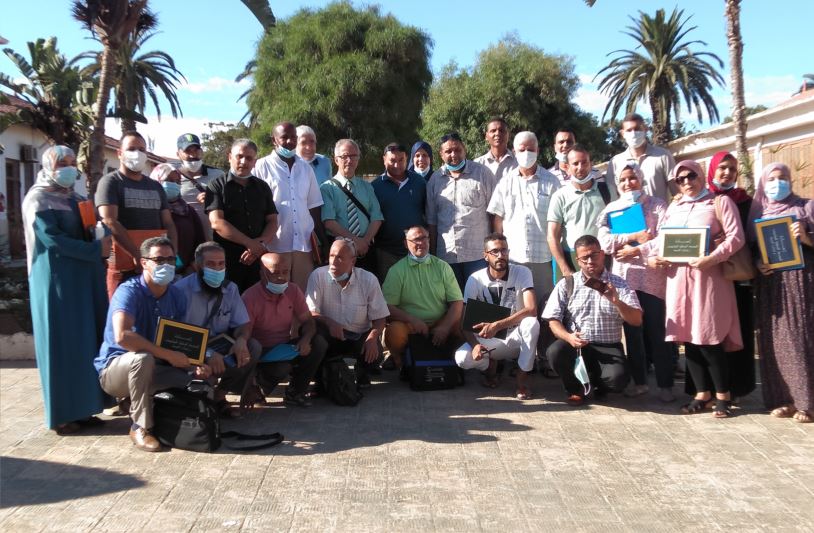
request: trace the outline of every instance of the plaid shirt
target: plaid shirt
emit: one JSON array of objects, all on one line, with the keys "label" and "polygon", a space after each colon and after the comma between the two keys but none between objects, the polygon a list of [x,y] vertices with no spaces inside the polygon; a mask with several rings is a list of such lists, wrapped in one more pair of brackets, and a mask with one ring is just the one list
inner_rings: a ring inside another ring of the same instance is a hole
[{"label": "plaid shirt", "polygon": [[[604,296],[597,291],[584,285],[585,277],[581,271],[574,275],[574,290],[569,303],[568,299],[565,279],[560,280],[548,300],[541,317],[545,320],[559,320],[569,332],[580,331],[585,341],[608,344],[621,342],[623,320],[617,308]],[[601,281],[610,282],[616,289],[620,300],[633,308],[641,309],[635,292],[629,288],[625,280],[604,270],[600,277]]]}]

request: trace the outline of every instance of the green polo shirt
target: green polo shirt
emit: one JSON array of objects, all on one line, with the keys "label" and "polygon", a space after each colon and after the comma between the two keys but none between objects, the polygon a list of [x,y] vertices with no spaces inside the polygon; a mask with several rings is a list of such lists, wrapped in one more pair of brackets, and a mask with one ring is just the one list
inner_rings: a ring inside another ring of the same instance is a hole
[{"label": "green polo shirt", "polygon": [[562,229],[562,240],[569,251],[574,251],[574,244],[579,237],[588,234],[595,236],[599,233],[596,224],[597,217],[606,206],[594,180],[591,188],[585,191],[580,191],[572,183],[567,183],[555,191],[550,202],[547,217],[548,222],[556,222],[560,224]]},{"label": "green polo shirt", "polygon": [[462,295],[451,266],[433,255],[423,263],[419,263],[407,256],[398,261],[388,272],[382,290],[387,304],[395,306],[429,324],[435,322],[445,314],[449,303],[463,300]]}]

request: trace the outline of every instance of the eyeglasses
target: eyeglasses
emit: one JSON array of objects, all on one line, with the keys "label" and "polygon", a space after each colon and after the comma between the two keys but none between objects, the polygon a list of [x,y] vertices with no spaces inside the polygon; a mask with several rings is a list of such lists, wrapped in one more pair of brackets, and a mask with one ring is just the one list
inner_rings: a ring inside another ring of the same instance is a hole
[{"label": "eyeglasses", "polygon": [[689,173],[684,175],[680,175],[675,178],[675,180],[677,184],[681,184],[685,182],[686,181],[692,181],[697,180],[698,176],[695,172],[691,172]]},{"label": "eyeglasses", "polygon": [[152,261],[158,265],[171,264],[175,264],[176,256],[160,256],[156,257],[143,257],[147,260]]},{"label": "eyeglasses", "polygon": [[488,250],[487,253],[493,257],[506,256],[508,257],[509,253],[509,249],[507,248],[498,248],[496,249]]},{"label": "eyeglasses", "polygon": [[346,155],[335,155],[336,158],[341,160],[344,161],[348,161],[352,160],[359,159],[360,155],[358,154],[350,154]]},{"label": "eyeglasses", "polygon": [[429,240],[429,236],[423,236],[413,239],[406,239],[407,241],[412,243],[415,244],[426,242]]},{"label": "eyeglasses", "polygon": [[602,251],[598,251],[592,253],[589,255],[577,258],[578,261],[582,264],[587,264],[590,262],[598,262],[602,255]]}]

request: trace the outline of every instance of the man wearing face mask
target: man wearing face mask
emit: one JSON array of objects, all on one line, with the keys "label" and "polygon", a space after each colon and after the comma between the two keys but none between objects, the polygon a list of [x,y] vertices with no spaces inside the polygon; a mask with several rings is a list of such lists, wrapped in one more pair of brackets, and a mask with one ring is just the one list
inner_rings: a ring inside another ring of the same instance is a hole
[{"label": "man wearing face mask", "polygon": [[565,185],[570,177],[568,172],[567,153],[576,143],[574,132],[564,129],[560,129],[555,133],[554,148],[556,162],[549,170],[559,181],[561,185]]},{"label": "man wearing face mask", "polygon": [[592,169],[590,155],[586,148],[576,144],[568,153],[568,166],[571,177],[566,185],[557,190],[552,197],[547,216],[548,224],[547,244],[560,269],[565,276],[571,276],[576,270],[575,241],[583,235],[597,235],[598,229],[595,224],[597,217],[612,198],[605,183],[597,183],[598,174]]},{"label": "man wearing face mask", "polygon": [[150,452],[160,451],[161,445],[151,433],[153,425],[153,394],[157,391],[173,388],[185,388],[193,378],[206,379],[211,375],[211,369],[207,364],[191,367],[188,357],[182,353],[157,346],[154,342],[159,317],[182,321],[187,311],[187,301],[181,290],[171,284],[175,274],[175,251],[171,241],[163,237],[154,237],[144,241],[140,248],[139,259],[143,270],[141,274],[122,283],[115,292],[109,306],[104,334],[104,340],[94,361],[102,389],[112,396],[131,399],[130,415],[133,422],[130,431],[130,439],[138,449]]},{"label": "man wearing face mask", "polygon": [[180,193],[182,198],[198,215],[202,223],[206,240],[212,240],[212,232],[208,217],[204,208],[206,186],[211,182],[224,174],[222,170],[204,164],[202,158],[203,154],[200,139],[197,135],[186,133],[177,138],[177,156],[180,160],[180,164],[177,169],[181,176],[180,187]]},{"label": "man wearing face mask", "polygon": [[246,402],[252,398],[247,394],[255,364],[260,355],[259,346],[250,345],[251,327],[247,311],[236,285],[226,279],[226,262],[224,249],[217,243],[210,241],[201,244],[196,248],[194,254],[197,271],[176,282],[174,286],[186,296],[187,308],[183,321],[208,329],[210,340],[224,333],[233,338],[235,342],[229,353],[221,353],[211,350],[206,351],[206,362],[211,367],[213,377],[220,379],[218,386],[220,403],[225,408],[229,408],[225,402],[225,393],[229,393],[241,395],[241,407],[247,407]]},{"label": "man wearing face mask", "polygon": [[165,230],[167,236],[177,250],[177,236],[164,189],[160,184],[142,173],[146,170],[146,141],[137,131],[123,132],[117,153],[120,160],[120,168],[102,177],[98,184],[94,200],[103,223],[109,228],[115,244],[126,252],[133,258],[132,267],[118,268],[115,253],[111,255],[107,275],[107,288],[110,297],[121,282],[136,275],[141,270],[139,247],[128,234],[128,230]]},{"label": "man wearing face mask", "polygon": [[234,141],[229,154],[230,172],[210,183],[206,193],[205,206],[214,234],[214,241],[222,245],[226,253],[227,268],[231,281],[235,282],[242,293],[260,279],[260,257],[265,254],[277,231],[277,211],[272,193],[267,183],[252,174],[257,154],[257,145],[247,138]]},{"label": "man wearing face mask", "polygon": [[290,253],[292,258],[291,277],[292,281],[304,290],[313,267],[311,236],[316,229],[318,235],[322,235],[321,216],[322,196],[312,167],[296,154],[297,136],[295,126],[289,122],[279,122],[272,130],[274,150],[271,154],[258,160],[253,173],[268,184],[271,189],[275,204],[279,212],[276,238],[268,244],[268,250],[277,253]]},{"label": "man wearing face mask", "polygon": [[635,113],[624,116],[620,133],[628,146],[627,150],[613,157],[609,163],[606,175],[607,183],[611,184],[611,190],[616,189],[616,179],[620,174],[627,162],[632,160],[638,164],[644,175],[642,191],[650,196],[661,198],[669,202],[672,196],[678,192],[678,187],[671,179],[671,172],[675,164],[673,156],[667,149],[654,145],[647,140],[647,127],[642,116]]},{"label": "man wearing face mask", "polygon": [[450,265],[429,253],[429,231],[421,225],[415,225],[404,231],[404,242],[409,254],[394,265],[387,274],[382,290],[392,319],[385,331],[384,339],[394,368],[400,368],[403,354],[410,334],[419,334],[432,337],[433,344],[437,346],[444,345],[449,337],[457,334],[463,307],[462,294],[454,273]]},{"label": "man wearing face mask", "polygon": [[[259,399],[269,396],[278,383],[291,377],[283,399],[286,405],[308,407],[311,403],[307,396],[309,384],[320,365],[327,349],[326,341],[316,333],[316,324],[311,314],[302,290],[296,284],[290,283],[291,260],[289,254],[267,253],[262,258],[261,280],[242,295],[249,317],[249,328],[252,338],[251,344],[262,354],[286,349],[297,355],[291,359],[268,362],[261,361],[257,367],[257,381],[262,395]],[[298,337],[291,338],[293,322],[299,323]]]},{"label": "man wearing face mask", "polygon": [[372,181],[372,185],[380,205],[384,220],[378,233],[376,250],[377,258],[377,276],[382,283],[389,269],[408,253],[403,241],[404,230],[415,225],[423,224],[426,200],[426,182],[423,177],[407,169],[407,155],[405,146],[392,142],[385,147],[383,158],[385,172]]},{"label": "man wearing face mask", "polygon": [[474,159],[474,161],[487,167],[492,173],[498,181],[516,167],[517,163],[513,154],[508,148],[509,137],[508,126],[504,119],[500,117],[493,117],[487,124],[485,135],[485,139],[489,145],[489,151],[482,155]]},{"label": "man wearing face mask", "polygon": [[379,339],[389,312],[378,281],[372,273],[355,266],[357,254],[353,240],[339,237],[333,243],[329,252],[329,264],[314,270],[309,279],[306,292],[308,306],[317,323],[321,335],[328,343],[327,358],[348,354],[356,356],[354,368],[358,387],[366,388],[371,386],[369,374],[372,368],[376,366],[383,351]]}]

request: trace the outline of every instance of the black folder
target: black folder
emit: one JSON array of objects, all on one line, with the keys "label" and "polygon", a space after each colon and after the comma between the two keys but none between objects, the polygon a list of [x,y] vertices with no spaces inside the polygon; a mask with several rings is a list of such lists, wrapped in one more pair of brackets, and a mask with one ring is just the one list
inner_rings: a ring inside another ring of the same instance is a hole
[{"label": "black folder", "polygon": [[466,302],[463,323],[463,330],[478,333],[473,328],[474,325],[486,322],[491,323],[506,318],[512,314],[510,308],[470,298]]}]

